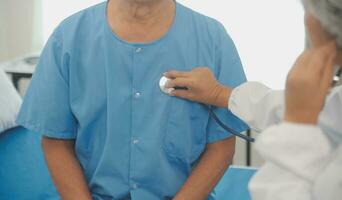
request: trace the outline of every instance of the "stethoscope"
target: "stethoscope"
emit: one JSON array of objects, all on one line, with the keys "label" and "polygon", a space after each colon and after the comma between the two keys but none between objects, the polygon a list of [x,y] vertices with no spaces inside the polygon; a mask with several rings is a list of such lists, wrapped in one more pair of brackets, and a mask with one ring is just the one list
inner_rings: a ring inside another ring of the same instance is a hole
[{"label": "stethoscope", "polygon": [[[210,117],[221,127],[225,130],[232,134],[245,140],[248,142],[254,142],[255,140],[254,138],[244,135],[232,128],[223,123],[218,117],[215,113],[213,107],[205,104],[202,104],[202,106],[206,108],[208,111]],[[189,89],[184,87],[166,88],[165,86],[167,82],[167,81],[172,80],[166,77],[164,75],[160,80],[159,84],[161,91],[165,93],[165,94],[169,94],[174,90],[186,90]]]},{"label": "stethoscope", "polygon": [[[208,110],[209,114],[209,116],[221,127],[225,130],[232,134],[245,140],[248,142],[255,142],[255,138],[254,138],[244,135],[230,127],[223,123],[218,117],[215,113],[213,107],[205,104],[201,104]],[[186,90],[189,88],[180,87],[170,88],[166,88],[165,86],[167,82],[167,81],[172,80],[166,77],[164,75],[160,80],[159,84],[161,91],[167,94],[169,94],[174,90]],[[332,87],[334,87],[340,84],[342,84],[342,69],[341,67],[337,67],[334,78],[332,82]]]}]

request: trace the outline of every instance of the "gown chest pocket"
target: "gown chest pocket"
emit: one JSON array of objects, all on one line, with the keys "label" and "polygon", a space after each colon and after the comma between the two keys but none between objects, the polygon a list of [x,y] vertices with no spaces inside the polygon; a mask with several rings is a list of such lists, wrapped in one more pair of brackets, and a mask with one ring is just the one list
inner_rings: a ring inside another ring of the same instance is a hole
[{"label": "gown chest pocket", "polygon": [[163,138],[163,148],[169,156],[175,158],[180,159],[188,163],[191,163],[197,160],[203,151],[205,147],[206,143],[206,129],[208,121],[208,113],[202,105],[179,99],[173,98],[171,103],[168,120],[164,137]]}]

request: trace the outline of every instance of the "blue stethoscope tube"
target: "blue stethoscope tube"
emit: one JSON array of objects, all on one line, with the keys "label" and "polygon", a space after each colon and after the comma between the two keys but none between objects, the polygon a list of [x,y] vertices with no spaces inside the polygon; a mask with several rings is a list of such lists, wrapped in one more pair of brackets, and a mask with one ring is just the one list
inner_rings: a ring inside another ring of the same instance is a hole
[{"label": "blue stethoscope tube", "polygon": [[230,133],[247,141],[248,142],[255,142],[255,139],[251,137],[244,135],[237,131],[224,124],[218,117],[215,113],[213,109],[213,107],[203,104],[204,107],[208,110],[209,114],[210,117],[221,127],[225,130]]}]

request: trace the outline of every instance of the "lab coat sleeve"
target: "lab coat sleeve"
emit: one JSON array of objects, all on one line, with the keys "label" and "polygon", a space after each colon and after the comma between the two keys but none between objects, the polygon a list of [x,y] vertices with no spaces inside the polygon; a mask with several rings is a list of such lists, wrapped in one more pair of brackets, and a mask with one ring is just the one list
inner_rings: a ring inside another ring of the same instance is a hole
[{"label": "lab coat sleeve", "polygon": [[316,199],[340,200],[342,196],[342,162],[342,143],[340,143],[340,144],[333,153],[332,156],[331,162],[329,164],[321,174],[315,183],[313,190],[314,195]]},{"label": "lab coat sleeve", "polygon": [[265,165],[259,171],[251,180],[249,187],[253,200],[286,200],[290,199],[311,200],[313,187],[326,167],[331,159],[331,148],[327,138],[319,127],[315,126],[286,123],[270,127],[264,131],[258,139],[255,145],[256,149],[266,161]]},{"label": "lab coat sleeve", "polygon": [[229,105],[228,109],[234,114],[248,124],[251,129],[257,132],[260,132],[269,126],[280,123],[282,119],[284,111],[284,92],[282,91],[271,90],[271,89],[258,82],[247,82],[238,87],[233,90],[229,100]]}]

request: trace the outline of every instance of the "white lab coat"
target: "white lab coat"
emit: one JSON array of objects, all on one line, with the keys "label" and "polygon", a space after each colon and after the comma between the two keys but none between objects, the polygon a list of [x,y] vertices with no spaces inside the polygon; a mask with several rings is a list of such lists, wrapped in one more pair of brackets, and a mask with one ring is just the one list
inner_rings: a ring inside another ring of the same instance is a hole
[{"label": "white lab coat", "polygon": [[334,89],[327,99],[325,107],[320,116],[319,122],[319,126],[289,123],[282,122],[284,110],[284,92],[272,90],[259,83],[253,82],[248,82],[235,89],[232,93],[229,104],[229,109],[236,115],[245,121],[255,131],[263,131],[258,137],[255,144],[256,149],[266,161],[259,171],[251,180],[249,187],[253,200],[342,200],[342,87],[340,86]]}]

